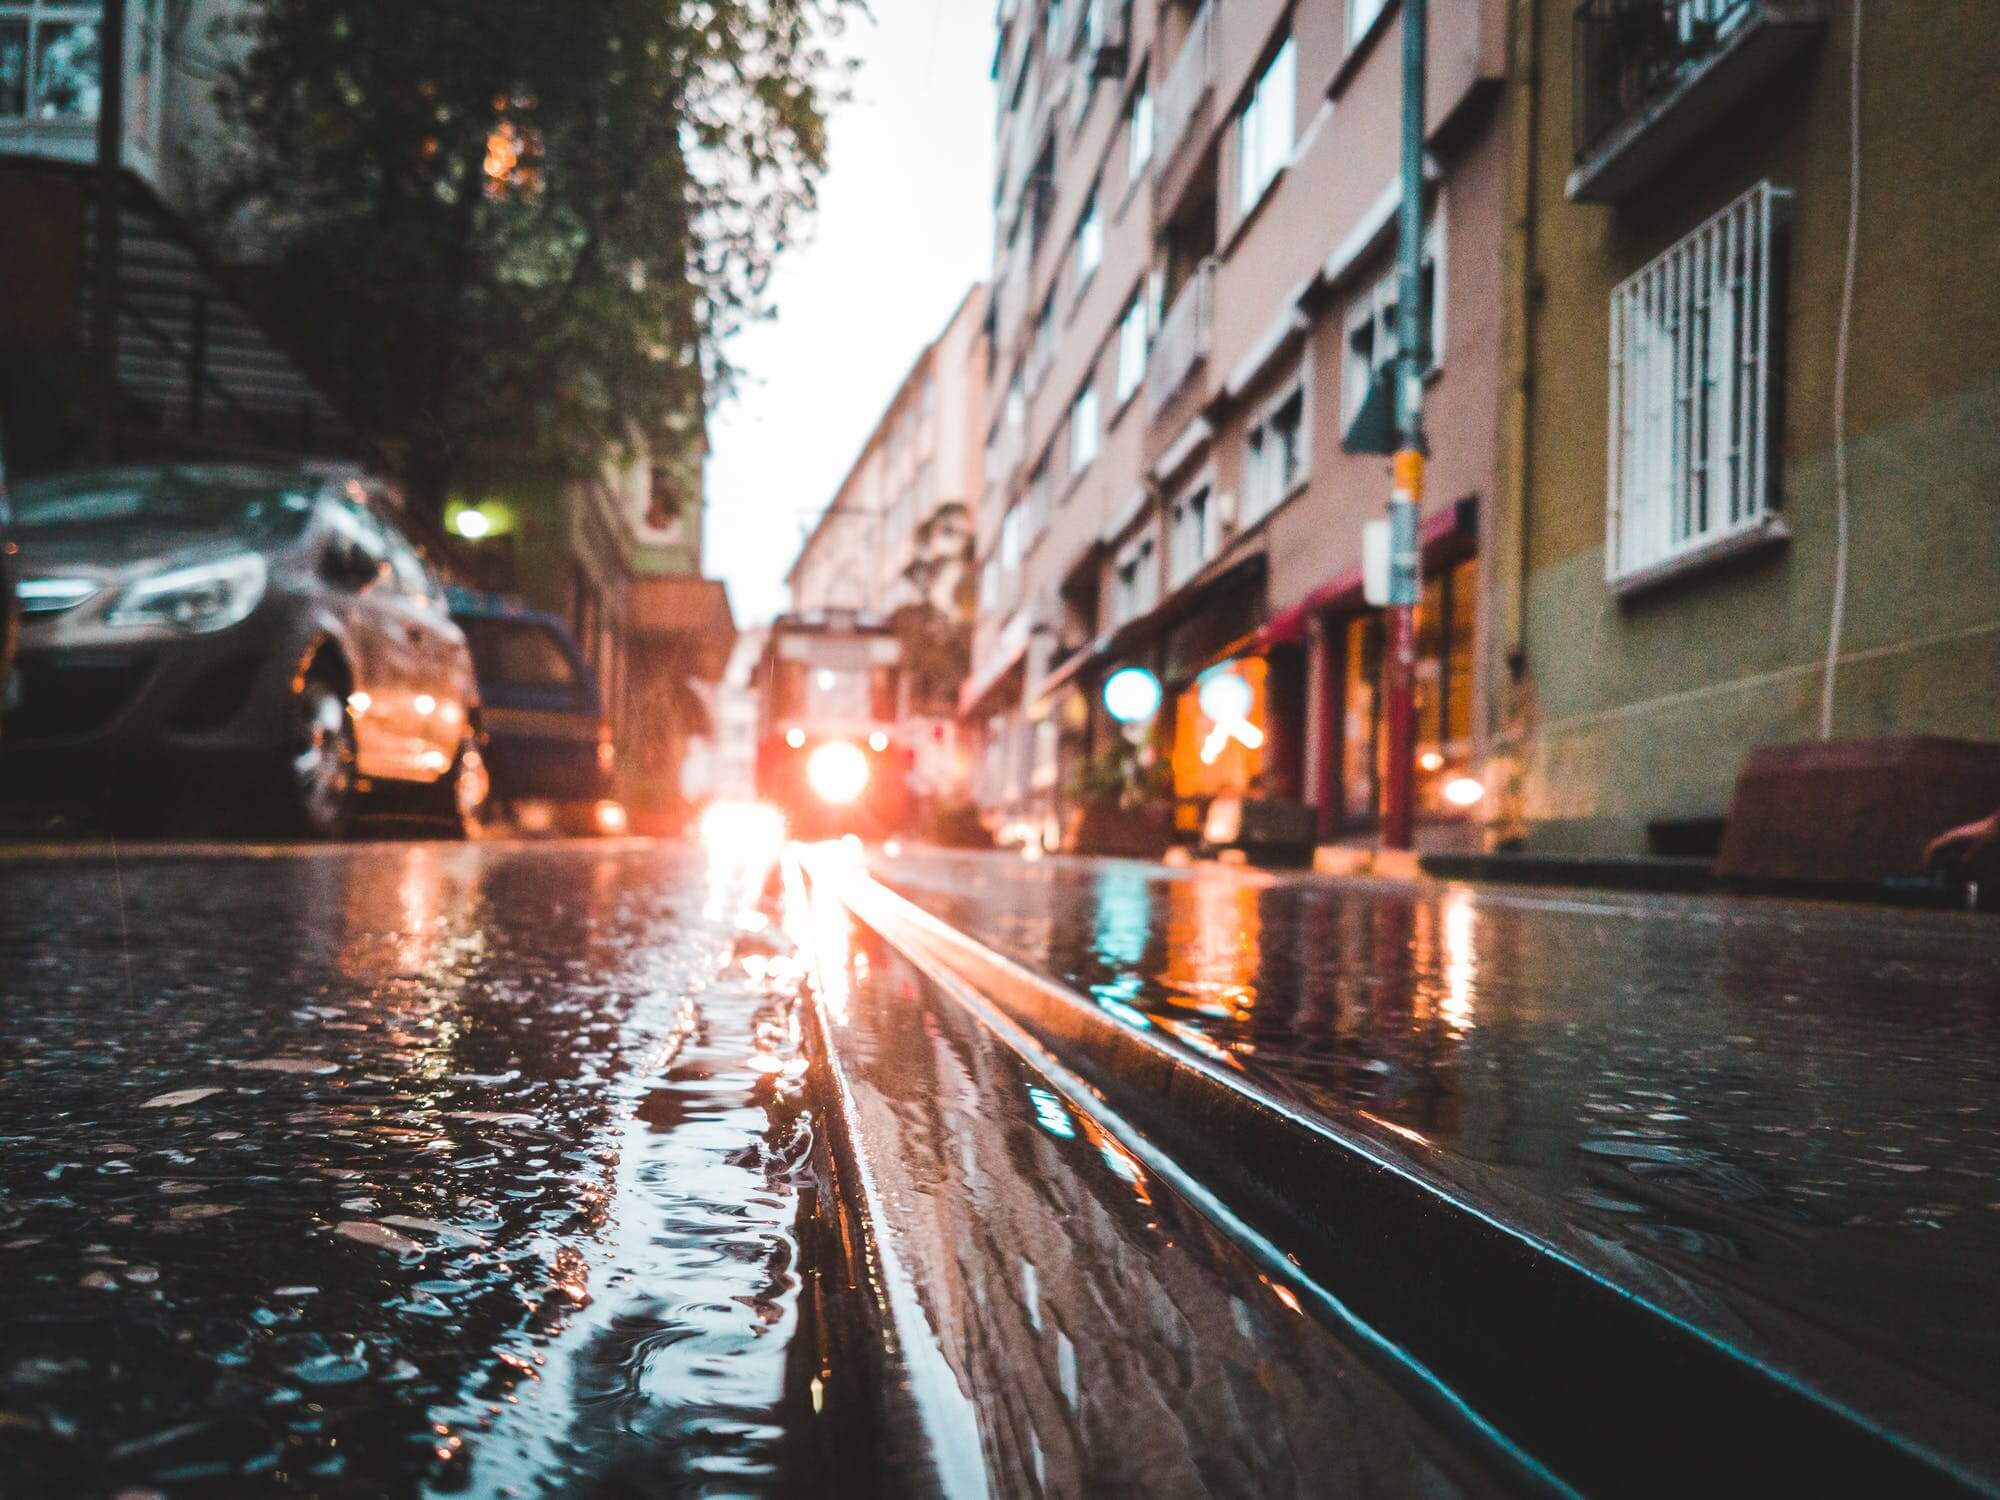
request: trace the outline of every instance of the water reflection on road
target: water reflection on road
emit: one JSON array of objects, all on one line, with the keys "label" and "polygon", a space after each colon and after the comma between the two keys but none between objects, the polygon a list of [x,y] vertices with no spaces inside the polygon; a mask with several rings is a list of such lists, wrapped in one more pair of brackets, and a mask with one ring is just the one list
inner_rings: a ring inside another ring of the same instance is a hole
[{"label": "water reflection on road", "polygon": [[39,866],[6,870],[0,946],[0,1495],[266,1493],[279,1484],[320,1495],[654,1493],[767,1487],[780,1463],[786,1354],[796,1315],[795,1178],[809,1141],[795,1110],[795,982],[759,963],[758,871],[720,871],[658,852],[516,851],[399,846],[271,859]]},{"label": "water reflection on road", "polygon": [[1755,1295],[1708,1313],[1781,1350],[1825,1327],[1987,1407],[2000,1407],[2000,1310],[1990,1293],[2000,1256],[2000,932],[1976,919],[1802,905],[1369,885],[1096,862],[912,854],[877,864],[882,878],[944,919],[1325,1116],[1398,1140],[1462,1180],[1550,1208],[1572,1242],[1661,1285],[1735,1288]]}]

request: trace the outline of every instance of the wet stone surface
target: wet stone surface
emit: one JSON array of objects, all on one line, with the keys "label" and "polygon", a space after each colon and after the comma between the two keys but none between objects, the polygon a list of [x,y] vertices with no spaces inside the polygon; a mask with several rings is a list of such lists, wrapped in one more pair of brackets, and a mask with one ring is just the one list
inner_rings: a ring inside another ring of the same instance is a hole
[{"label": "wet stone surface", "polygon": [[1138,865],[911,853],[876,863],[880,877],[945,920],[1091,997],[1127,1024],[1149,1029],[1510,1206],[1602,1269],[1863,1405],[1992,1459],[2000,1409],[2000,1307],[1991,1294],[2000,1254],[2000,929],[1987,919],[1793,903],[1361,884]]},{"label": "wet stone surface", "polygon": [[799,1106],[793,987],[743,970],[755,892],[668,854],[402,845],[261,859],[21,865],[0,875],[0,1497],[307,1493],[330,1496],[736,1493],[778,1483],[786,1418],[785,1360],[796,1317],[795,1182],[811,1141]]}]

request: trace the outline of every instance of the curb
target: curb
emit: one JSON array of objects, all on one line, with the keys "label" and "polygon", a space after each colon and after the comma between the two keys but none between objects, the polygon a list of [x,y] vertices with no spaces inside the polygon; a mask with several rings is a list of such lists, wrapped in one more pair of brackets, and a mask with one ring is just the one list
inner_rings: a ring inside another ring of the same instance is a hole
[{"label": "curb", "polygon": [[1550,1469],[1585,1492],[1682,1496],[1700,1493],[2000,1494],[1989,1481],[1614,1283],[1393,1157],[1377,1144],[1298,1110],[1159,1032],[1144,1015],[1101,1006],[980,945],[857,871],[840,893],[852,913],[897,948],[940,965],[1042,1044],[1114,1109],[1180,1161],[1247,1225],[1286,1249],[1293,1262],[1452,1387],[1469,1406]]}]

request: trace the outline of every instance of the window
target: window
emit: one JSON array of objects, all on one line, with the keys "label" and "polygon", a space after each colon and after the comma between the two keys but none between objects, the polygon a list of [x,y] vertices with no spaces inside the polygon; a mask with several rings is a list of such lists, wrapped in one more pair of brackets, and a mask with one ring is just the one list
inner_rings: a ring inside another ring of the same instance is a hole
[{"label": "window", "polygon": [[575,686],[579,673],[567,650],[548,628],[531,622],[473,617],[460,620],[481,682],[490,686],[500,684],[519,687],[561,689]]},{"label": "window", "polygon": [[1059,46],[1065,32],[1066,10],[1065,0],[1050,0],[1046,14],[1045,47],[1052,52]]},{"label": "window", "polygon": [[[1342,392],[1344,421],[1350,422],[1359,410],[1373,374],[1397,356],[1398,276],[1393,266],[1371,286],[1357,292],[1351,300],[1347,317]],[[1422,320],[1429,356],[1428,371],[1440,368],[1443,354],[1442,241],[1438,220],[1434,218],[1426,228],[1421,274]]]},{"label": "window", "polygon": [[1024,538],[1025,519],[1022,505],[1017,501],[1004,513],[1000,533],[999,555],[1002,572],[1011,577],[1020,567],[1024,554]]},{"label": "window", "polygon": [[1112,626],[1121,625],[1145,613],[1153,605],[1157,578],[1154,540],[1149,536],[1133,541],[1120,556],[1114,570],[1112,584]]},{"label": "window", "polygon": [[50,0],[16,0],[0,4],[0,118],[87,123],[97,118],[100,95],[99,32],[102,6]]},{"label": "window", "polygon": [[1037,388],[1046,375],[1054,355],[1056,339],[1055,293],[1051,292],[1044,301],[1036,322],[1029,367],[1029,384]]},{"label": "window", "polygon": [[1250,430],[1246,440],[1244,525],[1254,522],[1281,504],[1304,478],[1309,467],[1303,386],[1283,398]]},{"label": "window", "polygon": [[1116,400],[1120,407],[1135,394],[1143,382],[1148,356],[1148,317],[1145,294],[1141,292],[1135,295],[1119,325],[1118,338],[1118,365],[1116,381]]},{"label": "window", "polygon": [[[1477,559],[1467,559],[1431,572],[1424,580],[1419,606],[1415,682],[1417,803],[1423,814],[1451,814],[1442,788],[1468,771],[1471,757],[1473,658],[1478,577]],[[1385,643],[1381,612],[1350,617],[1342,629],[1343,684],[1340,717],[1340,809],[1350,823],[1371,820],[1378,815],[1388,752],[1383,731]]]},{"label": "window", "polygon": [[1264,70],[1240,116],[1238,136],[1239,211],[1248,214],[1289,161],[1295,141],[1296,111],[1296,56],[1293,41],[1288,37]]},{"label": "window", "polygon": [[1388,0],[1348,0],[1348,38],[1350,46],[1359,41],[1369,30],[1387,6]]},{"label": "window", "polygon": [[1086,202],[1075,236],[1076,288],[1080,294],[1102,260],[1103,248],[1103,225],[1099,210],[1097,192],[1093,189]]},{"label": "window", "polygon": [[980,605],[982,609],[996,608],[1001,594],[1001,583],[1000,560],[997,552],[988,555],[982,566],[980,581]]},{"label": "window", "polygon": [[1769,440],[1777,368],[1771,307],[1780,229],[1789,194],[1765,181],[1738,199],[1614,290],[1611,299],[1610,446],[1606,576],[1615,582],[1760,526],[1767,516],[1773,479]]},{"label": "window", "polygon": [[1094,459],[1098,451],[1100,435],[1100,417],[1097,391],[1094,379],[1085,384],[1073,403],[1070,412],[1070,474],[1081,474]]},{"label": "window", "polygon": [[1169,515],[1169,566],[1172,585],[1177,586],[1194,576],[1215,553],[1219,539],[1219,518],[1210,487],[1203,485],[1173,505]]},{"label": "window", "polygon": [[1154,116],[1153,99],[1143,79],[1129,107],[1127,122],[1127,154],[1128,184],[1137,182],[1152,159],[1154,144]]}]

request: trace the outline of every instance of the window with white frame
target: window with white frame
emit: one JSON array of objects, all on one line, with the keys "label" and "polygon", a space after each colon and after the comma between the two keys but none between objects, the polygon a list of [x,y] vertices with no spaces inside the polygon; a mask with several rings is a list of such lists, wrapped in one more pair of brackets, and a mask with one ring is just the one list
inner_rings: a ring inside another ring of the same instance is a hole
[{"label": "window with white frame", "polygon": [[1047,524],[1050,512],[1050,463],[1046,455],[1034,468],[1023,497],[1025,513],[1024,528],[1024,549],[1040,536]]},{"label": "window with white frame", "polygon": [[1029,386],[1038,387],[1047,373],[1054,356],[1056,337],[1055,297],[1053,292],[1045,299],[1037,317],[1029,365]]},{"label": "window with white frame", "polygon": [[86,124],[96,119],[99,109],[101,4],[80,4],[73,0],[15,0],[0,4],[0,121],[30,119],[38,121]]},{"label": "window with white frame", "polygon": [[1007,509],[1003,516],[1000,532],[998,554],[1003,575],[1010,578],[1017,572],[1023,559],[1025,547],[1025,517],[1022,505],[1017,501]]},{"label": "window with white frame", "polygon": [[1134,539],[1120,554],[1114,566],[1112,578],[1112,626],[1121,625],[1144,614],[1155,602],[1157,575],[1154,539],[1149,535]]},{"label": "window with white frame", "polygon": [[1350,45],[1360,40],[1368,31],[1387,6],[1389,0],[1348,0],[1348,37]]},{"label": "window with white frame", "polygon": [[1073,402],[1070,411],[1070,474],[1081,474],[1095,458],[1099,446],[1101,427],[1099,405],[1095,378],[1087,381]]},{"label": "window with white frame", "polygon": [[1262,72],[1239,118],[1238,143],[1238,208],[1244,214],[1253,208],[1290,159],[1295,142],[1296,118],[1296,54],[1293,41],[1288,36]]},{"label": "window with white frame", "polygon": [[1137,183],[1151,161],[1154,148],[1154,104],[1149,88],[1143,78],[1133,98],[1127,114],[1127,154],[1128,184]]},{"label": "window with white frame", "polygon": [[1094,188],[1086,201],[1075,235],[1075,274],[1076,288],[1079,293],[1088,282],[1102,260],[1104,240],[1103,225],[1097,192]]},{"label": "window with white frame", "polygon": [[1613,290],[1611,298],[1607,575],[1614,583],[1762,525],[1770,509],[1772,397],[1778,372],[1772,306],[1781,232],[1790,194],[1767,181],[1759,184]]},{"label": "window with white frame", "polygon": [[1310,461],[1308,424],[1303,384],[1297,385],[1268,408],[1246,435],[1243,525],[1248,526],[1280,505],[1308,475]]},{"label": "window with white frame", "polygon": [[[1357,290],[1350,299],[1345,328],[1342,386],[1343,421],[1350,422],[1359,410],[1375,372],[1397,357],[1398,349],[1399,279],[1393,265],[1371,285]],[[1420,275],[1420,305],[1429,355],[1427,370],[1435,371],[1442,366],[1444,351],[1444,278],[1443,239],[1439,221],[1434,217],[1426,227]]]},{"label": "window with white frame", "polygon": [[1168,560],[1171,586],[1178,586],[1194,576],[1217,551],[1220,531],[1218,508],[1214,502],[1211,486],[1203,484],[1174,503],[1169,512]]},{"label": "window with white frame", "polygon": [[1118,357],[1116,384],[1116,401],[1120,407],[1135,394],[1143,383],[1149,353],[1148,314],[1144,290],[1135,294],[1120,322],[1117,341]]}]

